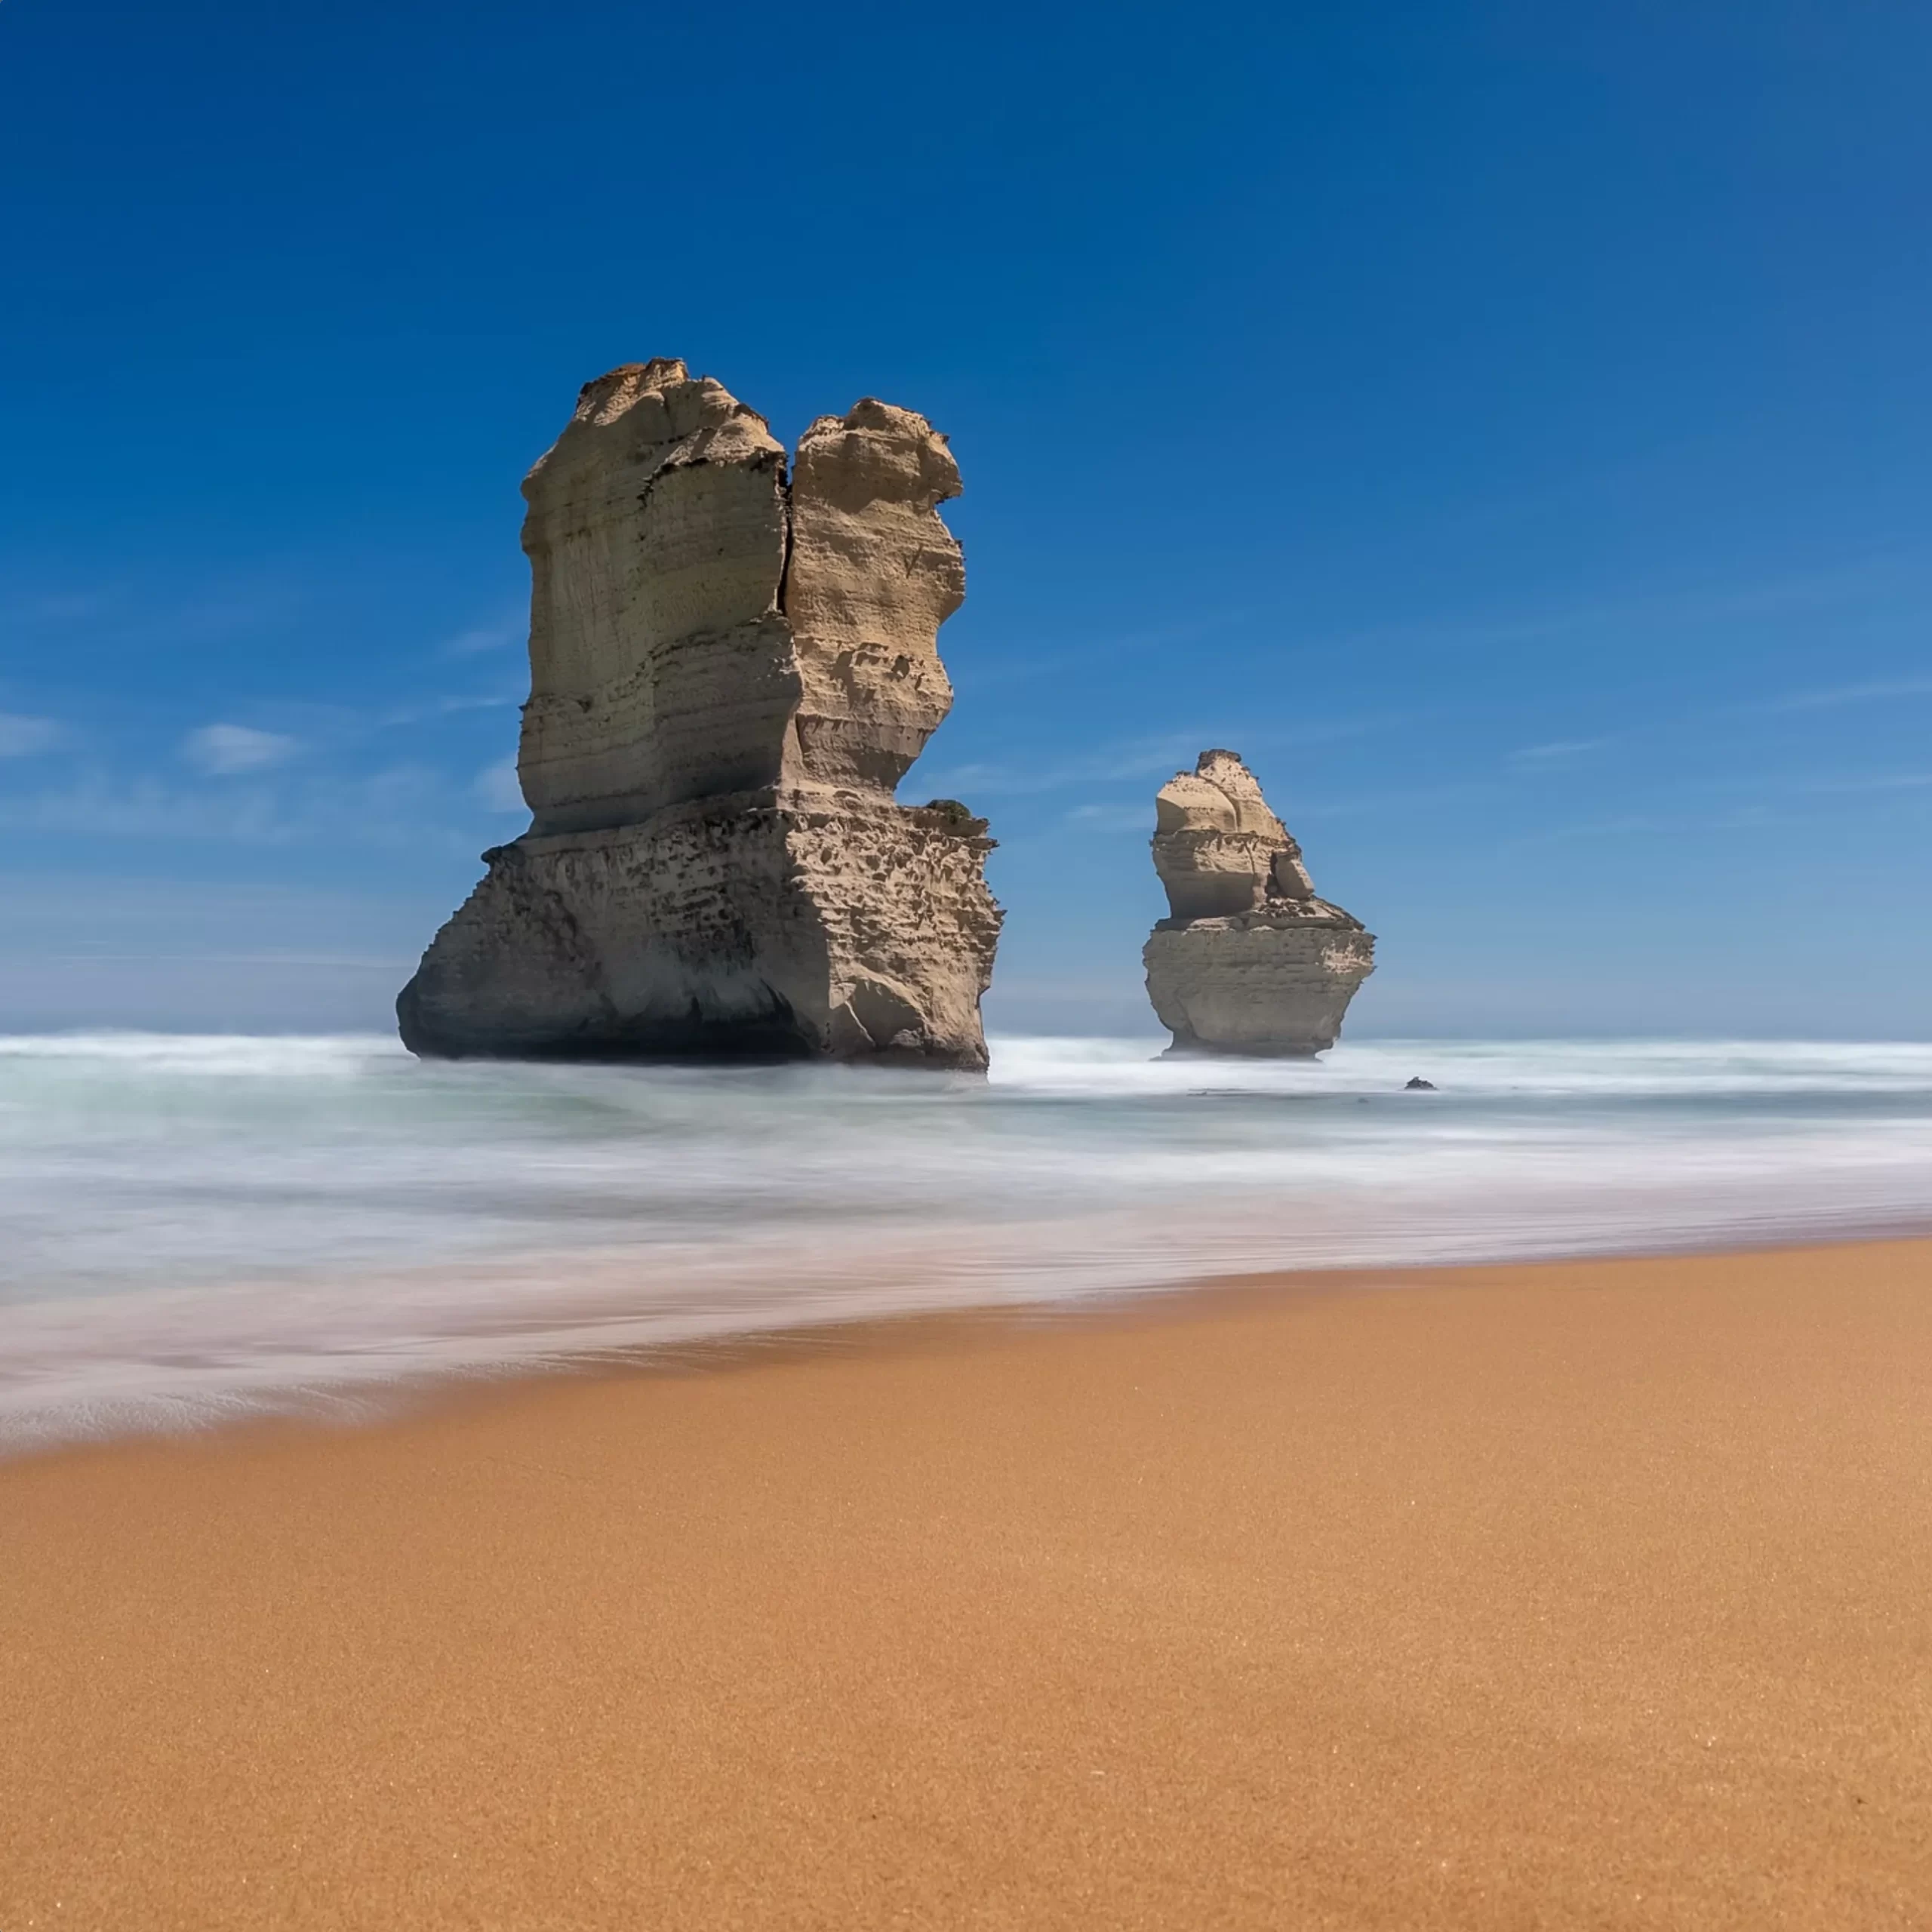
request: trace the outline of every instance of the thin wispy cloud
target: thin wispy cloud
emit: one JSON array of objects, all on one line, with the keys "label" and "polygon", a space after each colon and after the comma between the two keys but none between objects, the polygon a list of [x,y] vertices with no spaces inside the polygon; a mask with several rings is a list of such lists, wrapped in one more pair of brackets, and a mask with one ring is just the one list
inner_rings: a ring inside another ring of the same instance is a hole
[{"label": "thin wispy cloud", "polygon": [[522,813],[528,810],[519,783],[515,757],[511,756],[492,764],[478,774],[472,789],[478,799],[492,811]]},{"label": "thin wispy cloud", "polygon": [[114,600],[110,595],[97,590],[45,591],[9,596],[0,606],[9,622],[34,624],[57,624],[82,620],[100,615],[112,609]]},{"label": "thin wispy cloud", "polygon": [[1414,715],[1410,712],[1377,714],[1309,721],[1297,726],[1257,730],[1223,719],[1152,737],[1117,740],[1084,756],[1021,763],[971,762],[918,774],[908,783],[929,786],[935,795],[1022,796],[1082,786],[1163,781],[1178,771],[1192,771],[1201,752],[1214,746],[1232,749],[1244,757],[1339,741],[1392,728]]},{"label": "thin wispy cloud", "polygon": [[1124,659],[1195,643],[1251,621],[1251,613],[1244,608],[1201,613],[1196,611],[1174,622],[1133,632],[1112,632],[1071,646],[1043,647],[998,663],[959,666],[958,675],[980,691],[1036,681],[1081,666],[1101,663],[1111,668]]},{"label": "thin wispy cloud", "polygon": [[1612,631],[1650,632],[1850,605],[1897,592],[1923,579],[1924,564],[1915,557],[1890,555],[1850,560],[1811,571],[1740,581],[1667,588],[1532,611],[1375,626],[1309,640],[1314,647],[1332,651],[1395,646],[1409,649],[1475,650],[1537,644]]},{"label": "thin wispy cloud", "polygon": [[0,758],[24,758],[38,755],[59,745],[65,734],[57,721],[47,718],[0,712]]},{"label": "thin wispy cloud", "polygon": [[[171,576],[145,578],[133,575],[93,583],[0,583],[0,623],[39,638],[45,645],[36,669],[42,679],[62,678],[71,674],[70,649],[85,651],[82,673],[100,698],[118,706],[128,695],[118,681],[100,681],[88,674],[88,662],[112,658],[115,654],[187,651],[235,639],[255,638],[265,645],[284,644],[325,598],[327,589],[312,577],[287,567],[272,565],[239,571],[199,572],[187,582]],[[129,681],[138,690],[142,678],[137,671]]]},{"label": "thin wispy cloud", "polygon": [[1115,832],[1135,831],[1151,835],[1155,815],[1151,799],[1146,804],[1135,805],[1090,804],[1075,808],[1066,815],[1066,823],[1074,829],[1091,832]]},{"label": "thin wispy cloud", "polygon": [[152,777],[131,780],[99,769],[82,771],[60,786],[0,797],[0,829],[123,841],[183,841],[254,847],[277,847],[322,839],[417,851],[433,845],[472,851],[475,828],[458,829],[475,806],[446,779],[422,767],[405,764],[351,778],[310,780],[293,787],[273,774],[229,774],[205,785],[174,783]]},{"label": "thin wispy cloud", "polygon": [[183,742],[182,755],[189,764],[209,775],[227,776],[263,771],[285,762],[299,749],[297,740],[286,735],[232,724],[217,722],[192,731]]},{"label": "thin wispy cloud", "polygon": [[494,620],[467,629],[445,641],[435,654],[444,658],[463,658],[503,649],[522,643],[528,633],[528,612],[519,609],[508,612]]},{"label": "thin wispy cloud", "polygon": [[1084,757],[1021,764],[970,763],[935,771],[916,781],[930,786],[935,795],[1024,795],[1044,793],[1080,785],[1101,784],[1168,774],[1183,764],[1190,766],[1204,739],[1190,751],[1191,736],[1177,736],[1156,740],[1124,741]]},{"label": "thin wispy cloud", "polygon": [[1523,765],[1552,764],[1564,761],[1586,755],[1610,742],[1607,737],[1601,737],[1580,740],[1558,740],[1519,749],[1508,755],[1511,763]]},{"label": "thin wispy cloud", "polygon": [[517,691],[448,695],[418,703],[395,707],[380,715],[374,721],[380,728],[394,728],[477,710],[507,708],[522,703],[521,694]]},{"label": "thin wispy cloud", "polygon": [[1869,702],[1932,696],[1932,675],[1894,679],[1872,680],[1792,694],[1768,702],[1763,708],[1773,712],[1786,712],[1835,708]]},{"label": "thin wispy cloud", "polygon": [[1765,806],[1746,805],[1715,814],[1705,811],[1617,814],[1562,825],[1543,826],[1502,840],[1501,850],[1523,849],[1581,841],[1689,836],[1759,830],[1785,821],[1784,816]]},{"label": "thin wispy cloud", "polygon": [[1478,798],[1509,795],[1508,789],[1500,780],[1491,779],[1406,789],[1393,787],[1373,793],[1315,800],[1294,808],[1294,823],[1338,819],[1367,817],[1393,813],[1410,820],[1428,810]]},{"label": "thin wispy cloud", "polygon": [[1913,772],[1909,773],[1862,774],[1846,777],[1806,781],[1799,789],[1810,793],[1854,794],[1915,790],[1932,787],[1932,773]]},{"label": "thin wispy cloud", "polygon": [[[1834,777],[1795,777],[1767,784],[1761,798],[1714,811],[1693,804],[1683,810],[1618,814],[1524,832],[1502,841],[1506,850],[1580,841],[1647,837],[1690,837],[1745,832],[1757,834],[1774,827],[1790,827],[1817,821],[1833,798],[1847,801],[1841,809],[1884,814],[1883,800],[1895,798],[1903,804],[1932,789],[1932,772],[1901,772]],[[1868,801],[1862,808],[1852,801]]]},{"label": "thin wispy cloud", "polygon": [[87,773],[62,786],[0,799],[0,828],[57,835],[107,838],[121,841],[188,840],[254,844],[285,843],[293,833],[275,800],[253,788],[195,792],[149,779],[120,783],[100,773]]},{"label": "thin wispy cloud", "polygon": [[147,964],[158,961],[223,966],[297,967],[406,973],[415,961],[405,953],[377,957],[336,953],[273,951],[222,952],[148,948],[138,952],[119,952],[91,948],[66,954],[35,950],[31,957],[45,964]]}]

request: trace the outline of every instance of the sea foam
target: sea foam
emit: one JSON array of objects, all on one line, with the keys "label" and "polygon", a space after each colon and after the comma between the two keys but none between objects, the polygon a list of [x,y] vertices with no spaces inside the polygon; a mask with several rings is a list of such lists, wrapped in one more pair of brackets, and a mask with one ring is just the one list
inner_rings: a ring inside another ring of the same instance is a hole
[{"label": "sea foam", "polygon": [[989,1080],[820,1067],[703,1070],[418,1063],[384,1039],[97,1035],[0,1038],[0,1442],[193,1423],[231,1412],[348,1401],[428,1375],[504,1371],[581,1355],[930,1307],[1081,1300],[1258,1269],[1361,1268],[1819,1237],[1932,1226],[1932,1045],[1631,1041],[1346,1043],[1318,1063],[1161,1060],[1154,1041],[998,1039]]}]

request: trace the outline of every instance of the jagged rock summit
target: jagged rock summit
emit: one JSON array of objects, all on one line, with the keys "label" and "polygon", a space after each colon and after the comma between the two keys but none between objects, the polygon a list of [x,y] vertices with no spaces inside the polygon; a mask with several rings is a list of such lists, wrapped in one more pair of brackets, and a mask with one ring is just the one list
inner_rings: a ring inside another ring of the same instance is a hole
[{"label": "jagged rock summit", "polygon": [[1374,938],[1352,915],[1315,896],[1298,845],[1267,805],[1256,778],[1235,752],[1212,749],[1202,753],[1193,773],[1180,773],[1158,792],[1153,860],[1169,900],[1171,916],[1157,924],[1143,952],[1149,995],[1160,1020],[1174,1035],[1173,1052],[1307,1057],[1333,1046],[1353,992],[1373,970]]},{"label": "jagged rock summit", "polygon": [[520,838],[484,854],[488,874],[433,941],[397,1004],[404,1043],[422,1055],[570,1058],[841,1058],[983,1068],[986,1057],[977,1004],[989,980],[1001,915],[983,880],[986,824],[951,800],[903,808],[894,790],[952,704],[936,633],[964,598],[963,556],[937,509],[961,487],[946,440],[919,415],[870,398],[810,425],[791,461],[761,417],[712,380],[662,358],[620,368],[584,386],[571,421],[525,479],[523,545],[532,566],[531,679],[517,768],[534,822]]}]

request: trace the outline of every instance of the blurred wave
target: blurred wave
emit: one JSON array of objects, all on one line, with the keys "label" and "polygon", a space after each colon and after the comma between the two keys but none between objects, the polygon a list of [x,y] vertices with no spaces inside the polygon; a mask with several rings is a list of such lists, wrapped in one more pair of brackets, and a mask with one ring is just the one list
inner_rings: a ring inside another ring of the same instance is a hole
[{"label": "blurred wave", "polygon": [[998,1039],[989,1080],[821,1067],[708,1069],[419,1064],[388,1038],[90,1035],[0,1039],[0,1441],[193,1422],[232,1411],[343,1398],[399,1379],[512,1368],[580,1354],[923,1307],[1076,1299],[1266,1269],[1362,1267],[1801,1238],[1932,1225],[1932,1045],[1737,1041],[1372,1042],[1341,1045],[1319,1063],[1163,1060],[1146,1041]]}]

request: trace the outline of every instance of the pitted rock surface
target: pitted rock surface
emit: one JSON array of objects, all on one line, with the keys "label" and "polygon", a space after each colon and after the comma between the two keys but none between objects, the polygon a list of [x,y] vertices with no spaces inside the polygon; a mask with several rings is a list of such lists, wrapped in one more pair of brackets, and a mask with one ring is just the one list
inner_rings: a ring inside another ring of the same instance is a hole
[{"label": "pitted rock surface", "polygon": [[1149,993],[1158,1017],[1174,1035],[1173,1051],[1307,1057],[1333,1045],[1354,992],[1373,970],[1374,938],[1352,915],[1315,896],[1298,845],[1267,805],[1257,780],[1235,753],[1216,749],[1202,752],[1194,772],[1178,774],[1158,793],[1152,857],[1169,900],[1170,917],[1157,924],[1143,951]]},{"label": "pitted rock surface", "polygon": [[1001,915],[983,881],[986,824],[951,801],[906,808],[893,792],[952,704],[936,633],[964,598],[964,561],[937,507],[960,490],[946,441],[919,415],[869,398],[808,429],[792,466],[763,420],[715,382],[666,358],[618,369],[585,386],[571,423],[527,478],[524,546],[532,565],[531,696],[525,711],[518,770],[534,823],[521,838],[485,855],[488,875],[434,941],[398,1004],[404,1041],[419,1054],[540,1057],[870,1057],[971,1069],[986,1061],[977,1003],[989,979]]},{"label": "pitted rock surface", "polygon": [[792,481],[792,549],[783,605],[793,635],[803,688],[796,727],[803,768],[815,780],[893,789],[950,709],[953,692],[937,651],[937,631],[964,598],[964,556],[936,508],[961,491],[958,469],[944,440],[915,414],[867,399],[841,419],[825,416],[813,423],[800,441]]}]

